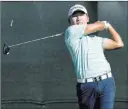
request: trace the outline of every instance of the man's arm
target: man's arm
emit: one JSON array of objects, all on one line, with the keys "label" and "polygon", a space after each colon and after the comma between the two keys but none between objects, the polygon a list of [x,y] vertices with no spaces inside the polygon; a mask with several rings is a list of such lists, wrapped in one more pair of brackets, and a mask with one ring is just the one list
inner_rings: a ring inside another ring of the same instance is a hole
[{"label": "man's arm", "polygon": [[108,29],[108,30],[112,36],[112,39],[106,39],[104,42],[104,49],[115,49],[124,47],[124,44],[120,36],[112,26],[112,25],[109,24]]},{"label": "man's arm", "polygon": [[96,22],[92,24],[87,24],[85,31],[86,36],[88,34],[90,34],[96,32],[101,31],[105,29],[105,23],[103,21],[99,21],[97,22]]},{"label": "man's arm", "polygon": [[104,45],[104,49],[114,49],[121,48],[125,45],[124,44],[120,36],[112,26],[111,24],[101,21],[97,21],[99,22],[95,22],[94,24],[89,24],[86,26],[85,33],[86,34],[94,33],[95,32],[104,30],[105,28],[108,29],[108,30],[112,36],[112,39],[105,39],[104,42],[103,47]]}]

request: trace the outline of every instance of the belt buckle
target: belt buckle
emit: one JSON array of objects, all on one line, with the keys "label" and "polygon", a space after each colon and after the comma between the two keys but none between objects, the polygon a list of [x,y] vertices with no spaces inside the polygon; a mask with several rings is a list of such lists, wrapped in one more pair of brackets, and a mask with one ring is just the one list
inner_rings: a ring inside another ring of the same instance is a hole
[{"label": "belt buckle", "polygon": [[95,76],[94,81],[100,81],[100,79],[101,81],[100,76],[96,77]]}]

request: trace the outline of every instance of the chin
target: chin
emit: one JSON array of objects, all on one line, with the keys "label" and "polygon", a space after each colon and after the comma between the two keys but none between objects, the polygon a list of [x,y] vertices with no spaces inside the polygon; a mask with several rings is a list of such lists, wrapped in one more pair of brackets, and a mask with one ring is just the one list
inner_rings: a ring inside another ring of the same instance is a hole
[{"label": "chin", "polygon": [[77,23],[77,25],[80,25],[85,23]]}]

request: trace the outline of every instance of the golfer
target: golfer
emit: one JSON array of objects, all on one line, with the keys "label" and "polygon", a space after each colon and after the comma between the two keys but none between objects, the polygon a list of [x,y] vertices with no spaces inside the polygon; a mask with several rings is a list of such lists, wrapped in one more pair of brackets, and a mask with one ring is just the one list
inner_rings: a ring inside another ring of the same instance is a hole
[{"label": "golfer", "polygon": [[[70,53],[74,66],[77,79],[77,85],[76,85],[79,108],[80,109],[113,109],[114,105],[115,93],[116,89],[115,86],[115,82],[112,74],[110,65],[105,56],[104,53],[105,50],[112,50],[116,49],[121,48],[124,46],[123,42],[119,34],[118,33],[110,23],[106,21],[98,21],[94,23],[90,24],[88,24],[89,22],[89,18],[87,10],[85,7],[79,4],[76,4],[69,9],[68,16],[68,20],[70,25],[65,31],[65,42]],[[104,31],[102,30],[106,30],[111,34],[111,38],[105,38],[94,35],[90,35],[90,33],[98,32],[99,31]]]}]

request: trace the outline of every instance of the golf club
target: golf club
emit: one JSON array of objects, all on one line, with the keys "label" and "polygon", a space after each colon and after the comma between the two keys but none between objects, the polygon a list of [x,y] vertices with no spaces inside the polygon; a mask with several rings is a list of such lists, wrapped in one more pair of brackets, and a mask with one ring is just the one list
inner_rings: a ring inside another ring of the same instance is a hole
[{"label": "golf club", "polygon": [[10,48],[22,45],[30,43],[37,41],[46,39],[54,37],[63,35],[65,33],[63,32],[58,34],[57,34],[45,37],[33,40],[24,42],[23,43],[19,43],[14,45],[10,45],[10,46],[6,43],[8,42],[4,42],[3,50],[3,54],[6,55],[8,55],[10,50]]}]

